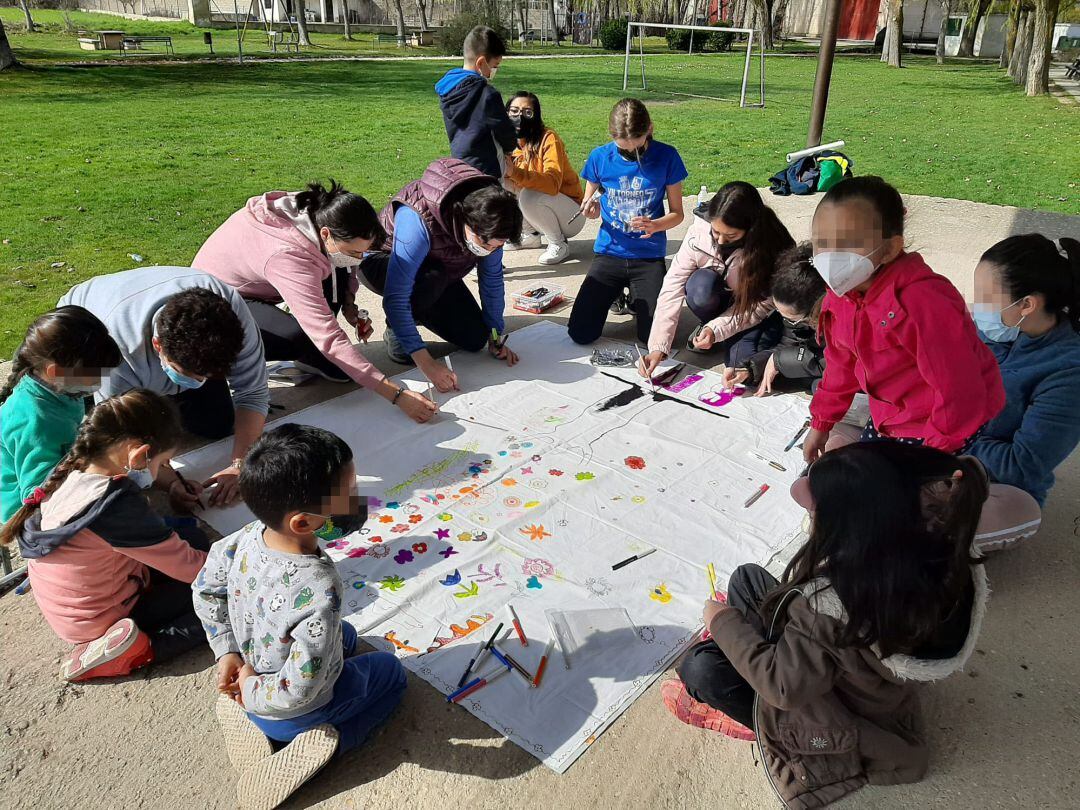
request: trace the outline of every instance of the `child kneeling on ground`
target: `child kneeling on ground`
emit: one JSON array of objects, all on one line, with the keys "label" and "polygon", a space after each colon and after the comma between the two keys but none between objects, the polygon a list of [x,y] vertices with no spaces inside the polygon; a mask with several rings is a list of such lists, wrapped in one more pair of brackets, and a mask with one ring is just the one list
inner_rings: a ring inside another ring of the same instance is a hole
[{"label": "child kneeling on ground", "polygon": [[161,663],[204,643],[204,637],[188,598],[190,584],[205,561],[209,541],[198,528],[186,529],[182,538],[155,513],[141,490],[148,489],[181,440],[180,416],[168,400],[150,391],[135,389],[100,402],[81,425],[71,449],[3,529],[2,541],[17,537],[36,602],[49,625],[60,638],[76,645],[62,663],[60,677],[69,681],[121,676],[152,662]]},{"label": "child kneeling on ground", "polygon": [[924,447],[889,442],[855,443],[823,455],[809,470],[809,487],[814,502],[809,540],[796,554],[779,582],[760,566],[742,565],[732,574],[726,604],[707,600],[703,618],[713,638],[694,645],[677,665],[678,679],[664,683],[660,692],[669,710],[684,723],[760,742],[768,780],[787,807],[820,807],[835,801],[867,784],[886,785],[919,781],[926,773],[929,756],[917,684],[941,679],[961,669],[974,649],[989,593],[983,566],[971,563],[970,548],[987,491],[987,481],[975,460]]},{"label": "child kneeling on ground", "polygon": [[[341,620],[343,585],[333,562],[319,546],[316,533],[331,520],[335,526],[350,525],[360,512],[352,453],[346,442],[323,429],[289,423],[264,434],[246,456],[238,482],[243,500],[258,520],[216,544],[192,587],[193,601],[218,662],[219,713],[232,765],[242,772],[237,791],[243,806],[275,807],[334,756],[358,746],[397,706],[407,685],[403,667],[392,654],[381,652],[358,653],[356,629]],[[289,744],[275,753],[269,740]]]}]

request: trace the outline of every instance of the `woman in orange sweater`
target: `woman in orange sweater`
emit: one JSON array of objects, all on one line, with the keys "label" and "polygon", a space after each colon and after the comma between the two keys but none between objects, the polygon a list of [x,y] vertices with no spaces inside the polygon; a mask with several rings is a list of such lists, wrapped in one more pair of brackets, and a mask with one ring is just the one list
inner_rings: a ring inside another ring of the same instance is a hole
[{"label": "woman in orange sweater", "polygon": [[585,217],[577,216],[583,196],[579,178],[568,158],[564,144],[555,131],[544,126],[539,99],[531,92],[519,91],[507,102],[507,114],[517,130],[519,147],[507,160],[505,183],[509,189],[518,195],[519,206],[526,220],[521,240],[504,245],[504,250],[512,250],[541,247],[541,234],[548,240],[548,250],[538,258],[539,263],[547,265],[561,263],[570,257],[568,239],[579,234],[585,223]]}]

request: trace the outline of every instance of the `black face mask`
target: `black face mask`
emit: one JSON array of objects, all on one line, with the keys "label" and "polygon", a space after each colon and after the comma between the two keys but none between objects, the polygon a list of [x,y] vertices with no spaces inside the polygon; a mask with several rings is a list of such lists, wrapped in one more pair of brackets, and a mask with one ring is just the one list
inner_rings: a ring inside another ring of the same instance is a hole
[{"label": "black face mask", "polygon": [[719,251],[722,258],[726,260],[737,250],[741,249],[744,245],[744,239],[738,239],[740,240],[719,245]]},{"label": "black face mask", "polygon": [[368,510],[366,499],[361,499],[361,502],[354,513],[348,514],[333,514],[328,517],[333,527],[327,524],[315,533],[318,537],[327,540],[335,539],[358,531],[368,519]]},{"label": "black face mask", "polygon": [[640,148],[629,150],[617,147],[618,154],[626,160],[640,163],[643,157],[647,151],[651,142],[651,135]]},{"label": "black face mask", "polygon": [[517,137],[528,142],[539,139],[536,137],[542,134],[540,121],[535,118],[528,118],[521,116],[510,116],[510,121],[514,125]]}]

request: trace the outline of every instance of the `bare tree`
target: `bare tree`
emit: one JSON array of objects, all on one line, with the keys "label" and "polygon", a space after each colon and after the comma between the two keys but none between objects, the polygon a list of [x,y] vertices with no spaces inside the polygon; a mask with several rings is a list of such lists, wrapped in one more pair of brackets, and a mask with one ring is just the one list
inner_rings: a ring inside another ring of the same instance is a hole
[{"label": "bare tree", "polygon": [[548,0],[546,7],[548,17],[548,21],[552,34],[552,42],[557,48],[559,45],[558,25],[555,5],[555,0]]},{"label": "bare tree", "polygon": [[989,8],[991,0],[970,0],[967,16],[965,20],[957,56],[963,57],[973,57],[974,47],[976,37],[980,23]]},{"label": "bare tree", "polygon": [[427,15],[427,10],[428,0],[415,0],[419,18],[420,29],[422,32],[426,32],[430,30]]},{"label": "bare tree", "polygon": [[954,0],[941,0],[942,16],[935,49],[936,64],[944,64],[945,58],[945,44],[948,21],[952,11]]},{"label": "bare tree", "polygon": [[1025,86],[1026,94],[1031,96],[1049,93],[1049,82],[1048,75],[1050,66],[1053,30],[1059,7],[1059,0],[1036,0],[1035,6],[1031,48]]},{"label": "bare tree", "polygon": [[527,12],[525,0],[518,0],[515,3],[515,10],[517,11],[519,32],[521,36],[521,41],[524,42],[528,29]]},{"label": "bare tree", "polygon": [[881,60],[894,67],[902,67],[901,59],[903,24],[903,0],[887,0],[887,24]]},{"label": "bare tree", "polygon": [[31,33],[36,32],[36,27],[29,8],[27,0],[19,0],[19,5],[24,14],[27,31]]},{"label": "bare tree", "polygon": [[1013,52],[1011,56],[1008,73],[1015,83],[1023,85],[1026,81],[1032,43],[1033,25],[1033,11],[1029,8],[1022,7],[1018,24],[1017,33]]},{"label": "bare tree", "polygon": [[999,59],[999,68],[1003,69],[1007,69],[1015,43],[1020,8],[1020,4],[1019,0],[1012,0],[1009,4],[1007,24],[1005,39]]},{"label": "bare tree", "polygon": [[5,31],[2,19],[0,19],[0,71],[17,66],[19,64],[13,53]]},{"label": "bare tree", "polygon": [[351,31],[350,11],[349,9],[348,0],[342,0],[343,12],[343,33],[345,40],[352,40]]},{"label": "bare tree", "polygon": [[396,31],[398,47],[403,48],[406,46],[406,40],[407,32],[403,8],[402,0],[393,0],[396,13]]},{"label": "bare tree", "polygon": [[294,4],[299,42],[302,45],[309,47],[313,46],[307,27],[306,12],[306,0],[295,0]]}]

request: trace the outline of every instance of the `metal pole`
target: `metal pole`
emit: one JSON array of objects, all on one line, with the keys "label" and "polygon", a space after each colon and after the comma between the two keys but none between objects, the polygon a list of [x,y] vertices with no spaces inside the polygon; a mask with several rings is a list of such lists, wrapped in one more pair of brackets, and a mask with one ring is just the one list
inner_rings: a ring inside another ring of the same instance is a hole
[{"label": "metal pole", "polygon": [[628,77],[628,70],[631,46],[631,37],[632,27],[628,19],[626,46],[624,69],[623,91],[627,91]]},{"label": "metal pole", "polygon": [[646,89],[645,65],[644,58],[644,52],[643,48],[644,44],[644,27],[639,27],[639,33],[638,37],[639,47],[639,55],[641,68],[642,82],[642,90]]},{"label": "metal pole", "polygon": [[748,37],[747,51],[745,56],[740,98],[740,107],[746,107],[746,91],[754,41],[754,31],[750,30]]},{"label": "metal pole", "polygon": [[827,105],[833,65],[838,25],[842,0],[827,0],[824,13],[818,63],[814,86],[810,120],[807,138],[807,147],[820,146]]}]

